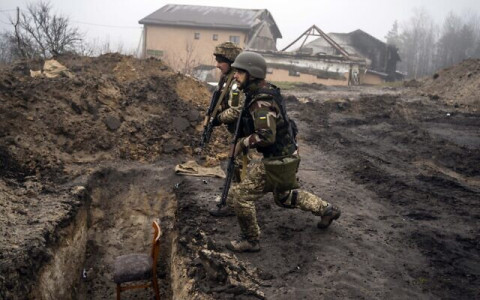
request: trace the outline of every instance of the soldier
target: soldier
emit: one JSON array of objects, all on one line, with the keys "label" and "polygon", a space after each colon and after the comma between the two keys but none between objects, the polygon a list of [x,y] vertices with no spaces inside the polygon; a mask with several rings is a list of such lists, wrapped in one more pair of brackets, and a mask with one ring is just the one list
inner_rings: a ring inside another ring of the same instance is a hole
[{"label": "soldier", "polygon": [[216,66],[221,72],[221,78],[217,87],[223,93],[223,89],[227,89],[224,99],[220,99],[221,103],[221,109],[213,121],[213,124],[217,126],[222,124],[226,124],[229,131],[233,133],[235,129],[235,125],[240,113],[243,103],[243,94],[239,90],[236,83],[233,79],[233,71],[231,65],[237,56],[241,53],[242,49],[232,42],[225,42],[216,46],[214,54],[216,61]]},{"label": "soldier", "polygon": [[325,229],[335,220],[339,218],[341,213],[339,208],[304,190],[297,190],[298,186],[296,179],[300,159],[295,138],[296,134],[296,127],[293,121],[289,119],[279,89],[273,85],[265,81],[266,71],[266,61],[260,54],[249,52],[242,52],[231,66],[235,68],[234,77],[240,90],[244,91],[246,98],[241,122],[242,136],[232,151],[235,156],[247,149],[255,148],[264,156],[262,163],[249,166],[247,176],[239,183],[232,187],[230,194],[241,231],[240,239],[229,242],[226,247],[234,252],[255,252],[260,250],[259,240],[260,232],[256,217],[255,201],[269,192],[273,192],[275,203],[284,208],[295,208],[311,212],[321,218],[317,225],[318,228]]},{"label": "soldier", "polygon": [[[225,88],[225,98],[221,99],[221,108],[219,112],[212,122],[213,126],[218,126],[222,124],[226,125],[228,130],[232,133],[235,131],[235,126],[244,102],[244,94],[239,90],[235,81],[233,78],[233,69],[231,65],[237,56],[241,53],[242,49],[232,42],[225,42],[216,46],[214,54],[217,63],[216,66],[221,72],[221,78],[217,87],[222,95]],[[216,208],[209,210],[209,212],[212,216],[219,217],[233,216],[234,212],[230,202],[226,202],[228,204],[220,209]],[[238,159],[237,164],[238,166],[235,171],[234,182],[240,182],[240,169],[242,164],[241,159]]]}]

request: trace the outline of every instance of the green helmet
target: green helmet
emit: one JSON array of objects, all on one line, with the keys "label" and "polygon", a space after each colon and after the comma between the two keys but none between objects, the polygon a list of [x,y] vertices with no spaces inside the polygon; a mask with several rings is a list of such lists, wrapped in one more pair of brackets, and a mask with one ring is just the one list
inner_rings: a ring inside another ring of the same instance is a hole
[{"label": "green helmet", "polygon": [[225,42],[220,44],[215,47],[214,55],[217,56],[221,56],[225,58],[230,61],[231,64],[242,51],[242,48],[239,47],[235,44],[231,42]]},{"label": "green helmet", "polygon": [[239,54],[232,65],[232,67],[243,70],[247,71],[251,76],[260,79],[265,79],[267,66],[266,62],[262,55],[258,54],[259,53],[245,51]]}]

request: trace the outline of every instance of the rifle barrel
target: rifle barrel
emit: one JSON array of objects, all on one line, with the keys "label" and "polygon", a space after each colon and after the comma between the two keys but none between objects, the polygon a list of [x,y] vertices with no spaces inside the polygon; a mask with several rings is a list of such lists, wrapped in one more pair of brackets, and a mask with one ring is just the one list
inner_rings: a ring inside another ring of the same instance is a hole
[{"label": "rifle barrel", "polygon": [[235,159],[234,154],[236,145],[240,137],[240,129],[244,113],[246,113],[247,101],[246,99],[244,105],[237,120],[234,137],[232,141],[232,153],[230,154],[229,161],[227,168],[227,174],[224,185],[222,193],[221,201],[218,205],[219,208],[223,207],[226,203],[227,198],[233,176],[235,165]]}]

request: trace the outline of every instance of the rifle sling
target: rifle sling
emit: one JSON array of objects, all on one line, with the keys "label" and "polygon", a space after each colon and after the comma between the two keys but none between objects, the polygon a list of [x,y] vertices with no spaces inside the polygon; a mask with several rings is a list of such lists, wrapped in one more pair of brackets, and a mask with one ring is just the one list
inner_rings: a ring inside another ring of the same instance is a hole
[{"label": "rifle sling", "polygon": [[[226,88],[222,90],[222,91],[214,109],[211,116],[211,119],[215,118],[220,107],[221,103],[223,100],[230,84],[233,78],[233,72],[231,72],[227,78],[226,84]],[[222,88],[221,86],[220,88]]]}]

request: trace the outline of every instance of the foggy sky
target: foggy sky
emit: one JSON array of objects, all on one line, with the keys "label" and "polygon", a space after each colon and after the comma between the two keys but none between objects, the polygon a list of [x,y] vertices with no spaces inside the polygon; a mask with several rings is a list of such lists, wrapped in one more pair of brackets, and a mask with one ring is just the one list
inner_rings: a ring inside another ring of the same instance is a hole
[{"label": "foggy sky", "polygon": [[[474,0],[336,0],[300,0],[292,1],[266,0],[247,0],[239,1],[225,0],[221,1],[215,0],[182,0],[159,1],[147,0],[49,0],[55,12],[69,17],[73,25],[78,27],[85,35],[87,41],[96,40],[98,44],[107,40],[111,43],[113,51],[121,43],[124,49],[138,49],[142,28],[138,21],[166,4],[184,4],[259,9],[268,9],[272,14],[283,36],[277,43],[278,50],[285,47],[311,26],[315,24],[326,33],[333,32],[349,32],[360,29],[383,41],[386,34],[391,28],[396,19],[400,24],[407,22],[413,14],[413,10],[423,8],[427,11],[436,23],[440,25],[442,21],[451,10],[460,15],[467,13],[474,13],[480,16],[480,0]],[[16,7],[25,8],[27,3],[33,1],[17,0],[0,0],[0,31],[12,27],[8,23],[8,16],[14,16]]]}]

